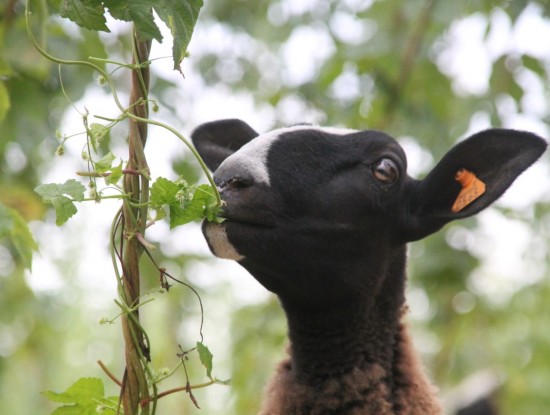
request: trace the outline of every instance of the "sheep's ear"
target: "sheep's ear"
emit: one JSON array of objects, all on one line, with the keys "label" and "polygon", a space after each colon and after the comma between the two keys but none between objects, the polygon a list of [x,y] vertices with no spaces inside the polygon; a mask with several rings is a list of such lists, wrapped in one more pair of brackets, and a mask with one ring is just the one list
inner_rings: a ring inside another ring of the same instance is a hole
[{"label": "sheep's ear", "polygon": [[193,143],[209,169],[215,171],[225,159],[254,138],[258,136],[258,133],[243,121],[236,119],[228,119],[210,122],[201,125],[194,130],[191,136]]},{"label": "sheep's ear", "polygon": [[[518,176],[541,156],[546,149],[547,143],[541,138],[531,133],[504,129],[491,129],[476,134],[453,147],[427,176],[423,181],[410,180],[405,193],[407,210],[403,218],[402,237],[409,241],[419,239],[434,232],[451,220],[463,218],[473,215],[486,208],[502,195]],[[457,175],[461,174],[474,181],[469,184],[459,182]]]}]

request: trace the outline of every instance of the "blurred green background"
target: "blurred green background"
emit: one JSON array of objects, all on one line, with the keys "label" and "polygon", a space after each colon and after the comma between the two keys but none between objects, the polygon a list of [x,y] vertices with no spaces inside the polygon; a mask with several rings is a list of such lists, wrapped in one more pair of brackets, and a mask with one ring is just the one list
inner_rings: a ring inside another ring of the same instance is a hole
[{"label": "blurred green background", "polygon": [[[185,77],[171,71],[170,42],[153,43],[154,62],[151,92],[161,108],[153,117],[169,123],[187,134],[201,122],[224,117],[242,117],[259,131],[300,122],[349,127],[381,129],[398,138],[410,156],[411,174],[420,178],[461,137],[489,126],[527,129],[550,138],[550,4],[546,1],[501,0],[457,1],[337,0],[207,1],[200,15],[183,69]],[[7,414],[49,414],[55,407],[39,393],[46,390],[63,391],[79,377],[102,377],[111,396],[119,393],[95,362],[100,359],[120,378],[123,370],[123,348],[119,325],[99,325],[101,317],[116,317],[116,287],[107,252],[109,224],[117,209],[117,203],[79,205],[79,213],[64,227],[56,229],[53,216],[32,190],[39,183],[67,180],[86,165],[80,157],[85,141],[83,135],[69,139],[64,157],[54,156],[59,136],[83,132],[81,112],[117,117],[107,91],[87,68],[58,66],[43,59],[30,44],[24,24],[24,3],[17,0],[2,0],[0,6],[0,202],[18,211],[29,223],[40,249],[29,272],[10,238],[0,239],[0,412]],[[547,153],[496,206],[478,217],[450,225],[437,234],[410,246],[409,302],[416,343],[449,408],[487,386],[496,385],[495,398],[502,414],[546,414],[550,405],[550,257],[550,161]],[[263,385],[285,348],[285,323],[277,302],[235,265],[211,258],[196,223],[169,233],[167,224],[157,224],[148,236],[158,247],[154,257],[171,272],[199,290],[205,307],[205,341],[214,355],[214,374],[221,379],[232,378],[232,387],[214,386],[194,392],[202,410],[195,409],[183,392],[160,401],[160,414],[253,414],[257,410]],[[130,62],[130,27],[110,20],[112,33],[97,35],[57,16],[60,0],[31,1],[33,28],[51,54],[68,59],[85,59],[90,56]],[[199,340],[200,308],[192,292],[177,286],[142,309],[142,318],[152,340],[153,364],[159,369],[177,364],[178,345],[189,349]],[[201,179],[196,164],[180,143],[153,127],[146,149],[153,177],[183,174],[192,181]],[[125,127],[116,127],[104,143],[125,159]],[[192,358],[188,365],[192,384],[205,381],[203,368]],[[146,291],[158,289],[158,277],[144,259]],[[120,69],[113,75],[121,91],[128,91],[128,73]],[[456,391],[471,377],[484,380],[467,390],[466,397]],[[185,376],[177,375],[161,388],[181,386]]]}]

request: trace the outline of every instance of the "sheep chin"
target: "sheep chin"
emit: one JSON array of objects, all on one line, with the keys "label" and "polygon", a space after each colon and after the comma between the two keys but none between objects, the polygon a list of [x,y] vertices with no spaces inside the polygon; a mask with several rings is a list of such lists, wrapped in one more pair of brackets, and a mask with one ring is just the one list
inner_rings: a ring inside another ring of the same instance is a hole
[{"label": "sheep chin", "polygon": [[242,261],[245,257],[238,252],[228,239],[225,227],[222,223],[205,222],[203,225],[203,232],[211,250],[214,255],[220,258],[229,259],[237,261]]}]

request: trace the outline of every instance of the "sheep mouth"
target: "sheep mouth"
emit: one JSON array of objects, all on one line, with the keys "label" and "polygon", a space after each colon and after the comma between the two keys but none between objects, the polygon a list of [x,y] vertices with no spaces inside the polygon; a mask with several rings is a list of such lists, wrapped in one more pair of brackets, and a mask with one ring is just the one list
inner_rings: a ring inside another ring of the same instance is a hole
[{"label": "sheep mouth", "polygon": [[244,226],[260,228],[272,228],[275,224],[277,216],[274,211],[263,204],[252,203],[236,203],[231,200],[224,200],[221,210],[218,215],[223,220],[222,224],[233,224],[239,226]]},{"label": "sheep mouth", "polygon": [[219,215],[223,220],[222,224],[226,226],[229,225],[233,225],[253,228],[266,229],[271,229],[275,227],[275,224],[264,221],[257,219],[242,218],[225,216],[223,215]]}]

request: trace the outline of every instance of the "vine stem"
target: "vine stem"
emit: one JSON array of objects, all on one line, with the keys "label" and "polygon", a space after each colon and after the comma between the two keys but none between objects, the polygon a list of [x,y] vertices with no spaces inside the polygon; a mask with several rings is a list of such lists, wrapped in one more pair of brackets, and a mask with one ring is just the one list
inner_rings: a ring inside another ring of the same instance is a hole
[{"label": "vine stem", "polygon": [[222,207],[222,200],[216,185],[210,172],[208,168],[197,151],[188,139],[187,139],[178,131],[169,125],[156,120],[148,119],[147,120],[140,117],[132,114],[128,114],[128,117],[140,122],[146,122],[152,125],[156,125],[169,131],[177,137],[181,142],[185,144],[192,153],[197,160],[206,176],[209,183],[214,190],[218,207]]},{"label": "vine stem", "polygon": [[118,386],[122,387],[122,383],[107,367],[101,360],[98,360],[97,362],[98,364],[110,379],[114,381]]},{"label": "vine stem", "polygon": [[[172,127],[164,123],[154,120],[148,119],[148,117],[142,117],[132,107],[140,103],[139,100],[130,104],[130,108],[125,108],[120,101],[112,79],[107,72],[97,65],[89,61],[77,60],[67,60],[58,58],[50,54],[40,46],[31,29],[30,20],[31,11],[29,5],[29,0],[26,0],[25,7],[25,18],[28,35],[36,50],[47,59],[52,62],[62,65],[76,65],[85,66],[99,73],[107,82],[116,105],[123,115],[122,117],[126,116],[138,122],[156,125],[169,131],[172,133],[189,148],[193,155],[197,160],[207,179],[212,187],[216,197],[218,207],[221,207],[222,203],[219,193],[208,168],[198,153],[189,141],[180,133]],[[132,73],[136,73],[148,72],[148,67],[151,61],[147,58],[146,60],[122,66],[132,68]],[[91,57],[89,58],[103,63],[101,59]],[[114,62],[104,61],[107,63],[119,64]],[[140,104],[145,106],[145,102]]]},{"label": "vine stem", "polygon": [[[125,351],[126,367],[121,395],[123,405],[124,415],[149,415],[156,408],[156,388],[153,386],[153,409],[149,404],[141,407],[140,402],[150,399],[148,379],[148,366],[150,358],[150,347],[146,334],[139,322],[140,282],[140,273],[139,260],[143,250],[139,241],[134,237],[127,237],[127,235],[144,234],[148,211],[149,183],[148,175],[125,175],[123,182],[124,193],[130,195],[130,201],[123,200],[122,213],[122,271],[120,292],[122,301],[128,310],[122,317],[122,329],[125,342]],[[130,116],[130,126],[128,139],[129,157],[126,169],[131,170],[149,172],[144,150],[147,139],[147,122],[136,121],[131,114],[147,121],[149,113],[147,101],[149,82],[149,67],[140,63],[148,61],[151,42],[138,40],[136,31],[134,29],[134,49],[132,79],[129,108],[126,114]],[[138,207],[129,202],[137,203]]]},{"label": "vine stem", "polygon": [[[164,397],[175,393],[182,392],[187,392],[191,390],[203,388],[211,386],[218,382],[215,380],[211,380],[206,382],[194,385],[189,385],[181,387],[177,387],[172,389],[167,390],[157,395],[157,399],[160,399]],[[150,400],[143,400],[141,404],[144,405],[148,404]]]}]

